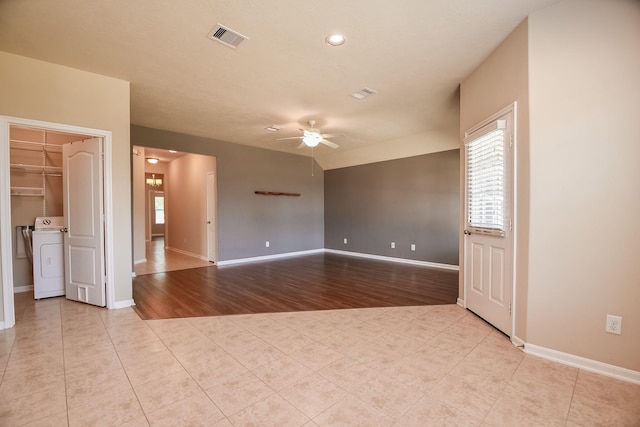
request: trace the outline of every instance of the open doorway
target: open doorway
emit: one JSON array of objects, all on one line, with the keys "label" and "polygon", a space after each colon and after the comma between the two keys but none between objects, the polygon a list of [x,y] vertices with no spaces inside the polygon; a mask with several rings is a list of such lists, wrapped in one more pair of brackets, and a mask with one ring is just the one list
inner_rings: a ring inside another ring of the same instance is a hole
[{"label": "open doorway", "polygon": [[[113,257],[112,215],[111,180],[111,132],[19,118],[0,117],[0,174],[9,178],[0,188],[0,202],[8,208],[0,210],[0,257],[1,261],[5,329],[15,324],[14,292],[28,293],[33,291],[34,279],[31,263],[26,263],[20,250],[17,228],[29,225],[37,217],[47,219],[51,217],[64,218],[64,227],[57,231],[64,236],[61,250],[54,250],[46,256],[53,262],[55,253],[62,259],[63,267],[47,270],[63,271],[62,278],[67,295],[71,292],[74,300],[114,308]],[[75,238],[86,232],[85,227],[101,231],[93,246],[78,245]],[[86,257],[87,253],[95,254],[92,264],[95,268],[89,272],[86,267],[88,263],[76,256],[82,254]],[[76,196],[86,194],[96,195],[91,200],[91,206],[87,206],[87,200],[77,200]],[[23,240],[21,247],[25,252],[27,243]],[[87,278],[81,283],[73,278]],[[45,226],[55,221],[44,221]],[[69,209],[73,210],[73,215],[68,215]],[[86,150],[86,145],[91,146],[91,150]],[[102,220],[105,227],[99,225]]]},{"label": "open doorway", "polygon": [[133,268],[135,276],[209,266],[216,262],[215,251],[209,248],[217,243],[216,236],[211,237],[210,229],[215,229],[215,212],[211,213],[211,207],[206,201],[215,197],[216,186],[211,184],[210,174],[215,174],[215,157],[139,146],[134,146],[132,151],[133,159],[133,192],[134,264]]}]

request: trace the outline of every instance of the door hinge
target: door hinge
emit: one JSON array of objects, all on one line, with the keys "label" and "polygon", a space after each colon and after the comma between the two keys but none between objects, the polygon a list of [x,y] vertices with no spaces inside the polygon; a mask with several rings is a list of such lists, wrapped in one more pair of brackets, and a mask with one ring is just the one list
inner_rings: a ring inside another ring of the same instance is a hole
[{"label": "door hinge", "polygon": [[509,316],[512,316],[512,302],[509,302]]},{"label": "door hinge", "polygon": [[513,231],[513,220],[511,219],[509,219],[509,230],[510,232]]},{"label": "door hinge", "polygon": [[511,149],[513,146],[513,134],[510,134],[509,139],[509,145]]}]

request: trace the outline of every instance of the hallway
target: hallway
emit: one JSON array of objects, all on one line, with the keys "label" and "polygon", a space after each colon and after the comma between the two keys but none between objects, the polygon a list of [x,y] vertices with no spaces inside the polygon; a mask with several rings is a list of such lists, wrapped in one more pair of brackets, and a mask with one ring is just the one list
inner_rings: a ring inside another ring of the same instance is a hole
[{"label": "hallway", "polygon": [[160,237],[146,242],[146,262],[138,263],[134,265],[134,271],[137,276],[156,273],[212,266],[213,264],[207,261],[171,250],[164,248],[164,238]]}]

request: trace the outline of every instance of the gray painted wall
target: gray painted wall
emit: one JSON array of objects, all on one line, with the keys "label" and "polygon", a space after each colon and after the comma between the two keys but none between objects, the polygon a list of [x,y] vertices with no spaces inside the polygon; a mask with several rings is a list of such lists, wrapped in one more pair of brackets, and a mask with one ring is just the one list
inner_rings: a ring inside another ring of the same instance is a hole
[{"label": "gray painted wall", "polygon": [[[311,175],[311,163],[308,157],[273,151],[210,139],[133,125],[131,129],[131,144],[215,156],[217,160],[218,200],[218,260],[221,261],[324,248],[324,220],[323,215],[324,197],[323,188],[324,173],[318,166],[314,166],[314,176]],[[273,196],[254,195],[255,190],[301,193],[301,197]],[[271,243],[269,248],[264,247],[267,240]]]},{"label": "gray painted wall", "polygon": [[[460,179],[459,175],[460,153],[458,149],[431,154],[340,169],[325,171],[325,248],[440,263],[458,266],[459,205]],[[409,246],[416,243],[416,251],[412,252]],[[391,249],[391,242],[395,242],[397,248]],[[349,243],[342,243],[345,237]]]}]

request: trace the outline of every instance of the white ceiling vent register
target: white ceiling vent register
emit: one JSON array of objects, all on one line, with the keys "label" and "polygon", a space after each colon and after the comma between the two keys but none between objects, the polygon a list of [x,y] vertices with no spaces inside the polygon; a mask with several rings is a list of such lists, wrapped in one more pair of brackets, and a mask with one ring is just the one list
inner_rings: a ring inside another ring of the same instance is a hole
[{"label": "white ceiling vent register", "polygon": [[367,87],[366,87],[361,90],[350,95],[351,96],[359,100],[361,100],[367,97],[377,93],[376,91]]},{"label": "white ceiling vent register", "polygon": [[244,41],[249,38],[241,34],[219,24],[218,24],[207,34],[207,38],[217,41],[225,45],[235,49]]}]

